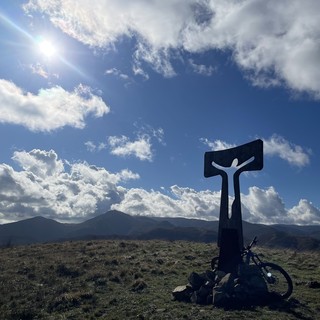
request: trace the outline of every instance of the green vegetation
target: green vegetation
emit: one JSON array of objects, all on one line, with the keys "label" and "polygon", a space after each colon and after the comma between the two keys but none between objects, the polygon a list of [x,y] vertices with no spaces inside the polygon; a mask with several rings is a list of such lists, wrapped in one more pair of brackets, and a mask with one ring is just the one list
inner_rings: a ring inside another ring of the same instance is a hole
[{"label": "green vegetation", "polygon": [[172,319],[257,319],[261,320],[294,319],[310,320],[320,318],[320,288],[310,288],[310,281],[320,280],[320,252],[296,252],[288,250],[279,250],[256,247],[255,251],[261,254],[263,260],[280,264],[291,276],[295,285],[292,297],[287,301],[263,307],[254,307],[248,310],[226,310],[203,306],[172,301],[171,292],[176,286],[186,284],[191,271],[202,272],[209,268],[211,258],[219,253],[217,247],[213,244],[176,241],[138,241],[101,240],[97,241],[81,241],[12,247],[0,249],[0,319],[21,319],[25,320],[38,319],[54,320],[65,319]]}]

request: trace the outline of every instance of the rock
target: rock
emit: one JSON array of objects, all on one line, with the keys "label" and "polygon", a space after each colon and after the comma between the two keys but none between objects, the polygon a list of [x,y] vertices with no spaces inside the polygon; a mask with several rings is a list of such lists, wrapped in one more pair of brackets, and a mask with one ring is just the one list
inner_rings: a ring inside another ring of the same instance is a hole
[{"label": "rock", "polygon": [[191,296],[190,299],[191,302],[195,304],[196,304],[200,303],[197,291],[194,291]]},{"label": "rock", "polygon": [[206,281],[206,277],[203,275],[199,275],[198,273],[194,272],[192,272],[189,277],[188,280],[193,289],[194,290],[198,290]]},{"label": "rock", "polygon": [[[212,304],[217,307],[228,308],[242,308],[243,306],[262,305],[267,303],[270,296],[266,282],[259,269],[256,265],[252,265],[240,264],[236,272],[226,274],[225,272],[219,270],[207,271],[201,274],[194,272],[192,272],[188,278],[189,284],[185,286],[180,286],[173,290],[172,295],[175,300],[195,303],[200,304]],[[313,288],[320,287],[320,282],[313,281],[309,286]]]},{"label": "rock", "polygon": [[190,302],[191,295],[192,295],[194,291],[193,290],[189,285],[182,285],[184,286],[179,286],[175,288],[172,292],[172,296],[174,300],[188,302]]},{"label": "rock", "polygon": [[261,275],[257,276],[258,275],[253,275],[246,280],[246,283],[249,289],[256,292],[267,292],[268,290],[267,285],[264,279]]},{"label": "rock", "polygon": [[243,263],[238,266],[238,272],[239,278],[246,278],[251,276],[255,274],[256,275],[260,275],[260,269],[255,265],[250,265]]},{"label": "rock", "polygon": [[229,297],[225,292],[220,292],[213,290],[213,295],[212,302],[214,306],[218,307],[222,307],[226,305]]},{"label": "rock", "polygon": [[208,296],[212,294],[212,286],[210,286],[202,285],[199,290],[193,292],[192,296],[191,297],[191,301],[192,303],[203,304],[208,304]]},{"label": "rock", "polygon": [[226,274],[225,272],[218,270],[215,272],[215,282],[219,282]]},{"label": "rock", "polygon": [[214,282],[215,281],[216,273],[216,272],[210,270],[206,270],[205,273],[205,277],[206,277],[208,281]]},{"label": "rock", "polygon": [[212,302],[215,306],[220,307],[226,304],[233,293],[234,287],[234,277],[231,273],[227,273],[223,277],[215,287],[214,287],[212,292],[213,298]]},{"label": "rock", "polygon": [[[235,296],[237,300],[242,303],[253,305],[260,304],[260,305],[265,303],[267,299],[269,294],[267,285],[264,278],[261,274],[260,269],[255,265],[248,265],[244,264],[239,266],[239,278],[237,281],[240,287],[235,286]],[[242,300],[245,296],[245,301]]]},{"label": "rock", "polygon": [[230,273],[226,274],[225,275],[214,288],[218,291],[222,291],[229,292],[233,290],[234,286],[234,278],[232,274]]}]

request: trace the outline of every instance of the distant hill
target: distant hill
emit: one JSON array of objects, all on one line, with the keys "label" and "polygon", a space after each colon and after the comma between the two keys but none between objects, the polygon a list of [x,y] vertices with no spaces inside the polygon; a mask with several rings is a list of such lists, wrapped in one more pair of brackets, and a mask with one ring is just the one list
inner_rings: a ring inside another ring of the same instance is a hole
[{"label": "distant hill", "polygon": [[[132,216],[119,211],[113,210],[78,224],[67,224],[48,219],[41,217],[37,217],[3,225],[0,225],[0,246],[62,241],[69,240],[106,238],[147,239],[182,240],[205,242],[216,242],[218,234],[218,221],[208,221],[195,219],[177,218],[164,218],[137,216]],[[258,236],[259,244],[271,247],[281,247],[299,250],[316,250],[320,249],[320,226],[273,225],[251,224],[253,223],[243,222],[244,239],[247,244],[254,236]]]},{"label": "distant hill", "polygon": [[13,244],[24,244],[55,241],[60,238],[64,238],[76,225],[59,223],[54,220],[45,218],[39,216],[33,218],[11,223],[0,225],[0,244],[4,245]]}]

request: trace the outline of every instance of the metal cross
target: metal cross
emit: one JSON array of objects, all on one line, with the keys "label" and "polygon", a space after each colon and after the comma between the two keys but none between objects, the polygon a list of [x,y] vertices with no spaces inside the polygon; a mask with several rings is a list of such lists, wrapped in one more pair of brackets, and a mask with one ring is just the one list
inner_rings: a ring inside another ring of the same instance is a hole
[{"label": "metal cross", "polygon": [[[222,179],[218,239],[218,245],[220,249],[219,260],[219,269],[226,272],[233,272],[240,261],[241,257],[241,252],[243,248],[243,235],[242,220],[239,177],[242,172],[246,171],[261,170],[263,167],[263,141],[259,139],[237,147],[216,151],[206,152],[204,159],[204,177],[210,177],[220,175]],[[225,169],[233,168],[234,173],[233,176],[234,198],[231,208],[231,212],[229,212],[229,177]]]}]

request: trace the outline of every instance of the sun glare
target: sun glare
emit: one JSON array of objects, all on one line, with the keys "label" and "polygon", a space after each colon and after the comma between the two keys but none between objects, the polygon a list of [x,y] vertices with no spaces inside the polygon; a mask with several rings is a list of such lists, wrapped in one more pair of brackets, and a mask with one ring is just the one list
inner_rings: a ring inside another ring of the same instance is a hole
[{"label": "sun glare", "polygon": [[39,43],[39,49],[41,54],[48,58],[49,58],[53,57],[56,53],[56,49],[52,43],[50,41],[46,40],[41,40]]}]

